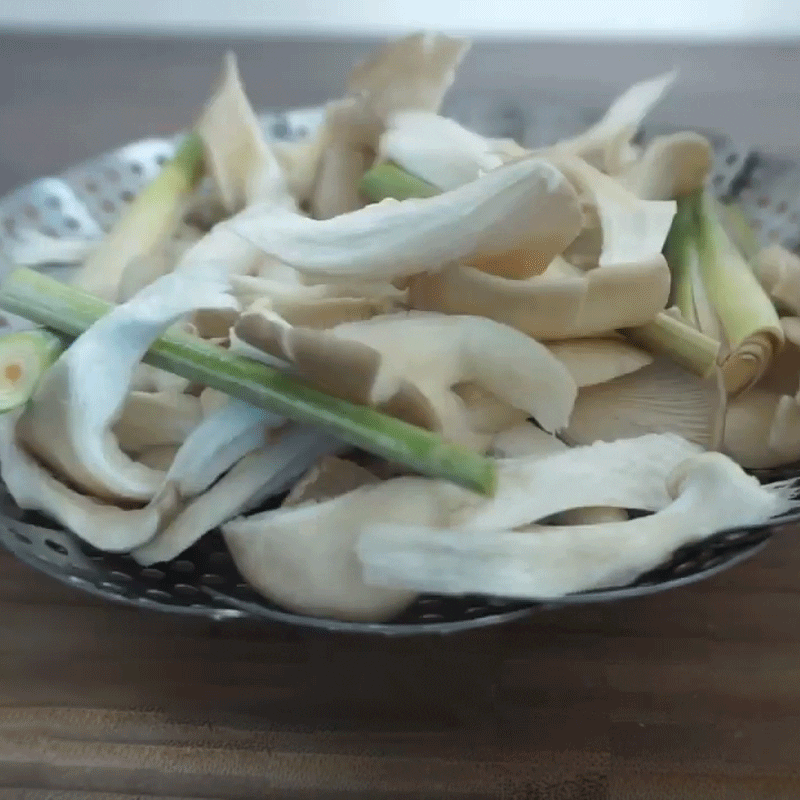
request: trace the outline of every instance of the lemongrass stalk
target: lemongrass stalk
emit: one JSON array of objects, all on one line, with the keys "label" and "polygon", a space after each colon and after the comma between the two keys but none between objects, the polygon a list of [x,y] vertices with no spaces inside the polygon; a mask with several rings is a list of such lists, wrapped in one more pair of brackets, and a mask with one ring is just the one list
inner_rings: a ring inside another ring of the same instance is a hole
[{"label": "lemongrass stalk", "polygon": [[[310,387],[276,369],[238,355],[176,328],[172,328],[151,347],[144,359],[146,363],[299,422],[318,426],[352,445],[431,477],[443,478],[485,494],[493,493],[496,482],[495,464],[491,459],[448,442],[436,434],[369,408],[338,399]],[[109,303],[27,269],[11,272],[0,287],[0,308],[73,337],[80,335],[109,310]]]},{"label": "lemongrass stalk", "polygon": [[689,371],[703,378],[713,375],[717,366],[721,348],[719,343],[691,326],[667,313],[662,312],[654,319],[645,325],[623,331],[633,342],[654,353],[664,355]]},{"label": "lemongrass stalk", "polygon": [[11,333],[0,337],[0,413],[5,413],[22,406],[31,398],[44,372],[52,365],[69,342],[68,338],[43,329],[36,329]]},{"label": "lemongrass stalk", "polygon": [[698,320],[695,306],[693,274],[696,272],[699,259],[693,234],[694,221],[691,206],[683,200],[678,200],[676,212],[664,246],[664,254],[670,268],[672,279],[672,302],[678,309],[683,319],[691,325],[698,327]]},{"label": "lemongrass stalk", "polygon": [[760,250],[760,244],[754,230],[739,204],[734,201],[729,203],[718,201],[715,205],[715,209],[729,237],[742,254],[747,262],[751,262]]},{"label": "lemongrass stalk", "polygon": [[88,258],[71,281],[74,286],[104,299],[115,300],[118,286],[125,267],[134,259],[147,254],[170,237],[177,228],[189,196],[202,177],[204,166],[203,144],[199,134],[192,132],[184,140],[171,160],[166,163],[160,172],[136,197],[97,248]]},{"label": "lemongrass stalk", "polygon": [[726,386],[734,392],[752,385],[765,373],[774,354],[783,344],[784,336],[775,307],[761,286],[750,267],[730,240],[715,210],[713,200],[707,192],[699,192],[684,199],[690,206],[695,219],[695,233],[699,258],[698,269],[707,296],[720,323],[730,353],[722,365]]},{"label": "lemongrass stalk", "polygon": [[366,198],[374,202],[378,202],[387,199],[401,200],[430,197],[441,193],[439,189],[431,184],[410,174],[402,168],[393,163],[385,162],[373,167],[363,175],[359,184],[359,192]]}]

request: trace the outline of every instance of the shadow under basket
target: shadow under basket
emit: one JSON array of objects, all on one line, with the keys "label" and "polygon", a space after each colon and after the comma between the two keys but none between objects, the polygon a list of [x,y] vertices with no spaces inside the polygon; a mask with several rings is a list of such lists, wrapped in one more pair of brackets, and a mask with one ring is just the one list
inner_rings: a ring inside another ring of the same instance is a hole
[{"label": "shadow under basket", "polygon": [[[386,623],[352,623],[311,617],[284,611],[250,589],[236,569],[218,531],[212,532],[174,561],[144,569],[128,556],[98,551],[43,516],[20,510],[0,483],[0,543],[24,563],[64,583],[102,598],[142,608],[220,620],[242,618],[336,631],[390,635],[449,633],[521,619],[537,610],[643,596],[696,582],[741,562],[758,552],[776,529],[800,521],[800,514],[772,520],[769,524],[726,531],[676,551],[670,560],[642,576],[631,586],[581,593],[553,600],[521,601],[498,598],[422,596],[398,618]],[[0,199],[0,256],[27,230],[68,238],[97,238],[110,228],[129,203],[174,152],[176,140],[154,138],[131,144],[65,171],[61,176],[40,179]],[[720,199],[737,199],[763,243],[777,241],[792,249],[800,248],[800,170],[796,163],[753,151],[718,133],[702,131],[712,143],[716,155],[709,185]],[[600,116],[600,111],[559,106],[547,100],[523,108],[504,101],[459,95],[455,92],[443,113],[486,135],[516,138],[532,148],[578,133]],[[325,118],[322,107],[262,114],[261,122],[269,138],[293,141],[311,133]],[[762,481],[800,477],[800,464],[757,474]],[[26,321],[6,314],[6,330],[27,326]],[[644,128],[642,138],[669,131]]]}]

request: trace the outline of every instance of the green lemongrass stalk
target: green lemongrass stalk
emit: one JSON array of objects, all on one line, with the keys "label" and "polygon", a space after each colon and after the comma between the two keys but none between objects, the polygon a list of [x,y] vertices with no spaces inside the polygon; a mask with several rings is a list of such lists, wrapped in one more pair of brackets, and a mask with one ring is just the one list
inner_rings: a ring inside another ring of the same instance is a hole
[{"label": "green lemongrass stalk", "polygon": [[0,413],[5,413],[20,407],[28,402],[33,394],[42,376],[69,344],[70,338],[42,329],[35,329],[11,333],[0,337]]},{"label": "green lemongrass stalk", "polygon": [[739,250],[747,262],[751,262],[755,257],[761,248],[760,244],[753,228],[737,201],[727,202],[718,201],[714,206],[728,235],[734,244]]},{"label": "green lemongrass stalk", "polygon": [[695,233],[699,258],[698,271],[707,297],[718,319],[724,335],[724,343],[730,352],[721,367],[730,391],[738,391],[755,383],[766,371],[776,351],[783,345],[784,337],[777,312],[771,300],[761,286],[751,268],[729,238],[716,212],[714,201],[707,192],[700,192],[686,198],[695,219]]},{"label": "green lemongrass stalk", "polygon": [[160,172],[136,197],[107,235],[74,276],[72,284],[94,295],[114,301],[123,271],[133,259],[146,255],[170,237],[177,228],[189,196],[198,184],[204,172],[204,148],[199,133],[192,132],[185,138],[172,159],[166,163]]},{"label": "green lemongrass stalk", "polygon": [[654,320],[642,326],[623,331],[633,342],[654,353],[664,355],[694,374],[704,378],[714,375],[719,363],[721,347],[720,343],[691,326],[667,313],[661,312]]},{"label": "green lemongrass stalk", "polygon": [[412,175],[394,163],[386,162],[373,167],[363,175],[359,184],[359,192],[368,199],[374,202],[378,202],[387,199],[401,200],[430,197],[441,193],[439,189],[431,184]]},{"label": "green lemongrass stalk", "polygon": [[[153,345],[143,359],[146,363],[299,422],[318,426],[354,446],[432,477],[445,479],[485,494],[492,494],[496,484],[496,469],[493,460],[446,441],[436,434],[377,411],[336,398],[308,386],[276,369],[243,357],[173,327]],[[11,273],[0,286],[0,308],[72,337],[78,337],[112,307],[106,302],[28,269],[18,269]]]}]

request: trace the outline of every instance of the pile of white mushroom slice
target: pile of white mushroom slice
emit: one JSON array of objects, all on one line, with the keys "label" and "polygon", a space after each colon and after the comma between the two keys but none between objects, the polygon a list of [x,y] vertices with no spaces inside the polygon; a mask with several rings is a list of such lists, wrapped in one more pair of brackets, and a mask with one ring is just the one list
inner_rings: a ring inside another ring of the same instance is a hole
[{"label": "pile of white mushroom slice", "polygon": [[[469,131],[438,112],[469,43],[452,37],[419,34],[386,45],[352,72],[345,97],[329,104],[322,127],[302,141],[269,144],[260,127],[231,54],[197,127],[204,151],[207,182],[174,204],[138,250],[31,235],[11,255],[21,264],[74,263],[73,285],[120,303],[70,345],[43,377],[30,403],[0,419],[0,464],[3,480],[19,506],[44,512],[99,549],[130,553],[143,566],[172,559],[219,526],[240,573],[264,596],[290,610],[348,620],[390,620],[423,592],[545,598],[628,583],[668,559],[675,549],[730,527],[762,523],[795,507],[793,483],[760,484],[741,469],[785,463],[800,456],[800,259],[774,246],[757,257],[755,275],[785,316],[754,325],[737,340],[723,338],[725,315],[698,289],[704,266],[695,264],[692,303],[714,322],[719,339],[674,308],[674,276],[664,254],[680,198],[702,190],[712,164],[707,139],[691,131],[658,138],[643,147],[633,143],[640,123],[676,79],[673,72],[633,86],[586,133],[535,151]],[[495,458],[499,479],[492,498],[372,460],[316,429],[294,423],[140,362],[150,346],[174,325],[249,358],[275,366],[334,396],[380,410]],[[191,227],[192,214],[202,205],[223,217],[207,233]],[[262,511],[264,501],[289,490],[281,505]]]}]

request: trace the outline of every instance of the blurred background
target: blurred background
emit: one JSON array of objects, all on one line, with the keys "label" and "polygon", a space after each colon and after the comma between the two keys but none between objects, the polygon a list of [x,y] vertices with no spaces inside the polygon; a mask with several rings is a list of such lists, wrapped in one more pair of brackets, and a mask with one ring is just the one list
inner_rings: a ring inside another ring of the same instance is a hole
[{"label": "blurred background", "polygon": [[425,28],[470,35],[477,41],[460,71],[446,110],[468,124],[529,140],[539,135],[530,125],[531,109],[553,116],[553,127],[577,127],[630,83],[678,66],[681,80],[654,115],[653,122],[721,129],[733,138],[775,152],[800,156],[800,3],[784,0],[410,0],[400,3],[381,0],[35,0],[0,0],[0,192],[133,139],[170,134],[192,122],[215,79],[224,50],[235,49],[252,103],[261,109],[316,105],[340,93],[349,68],[382,38]]}]

